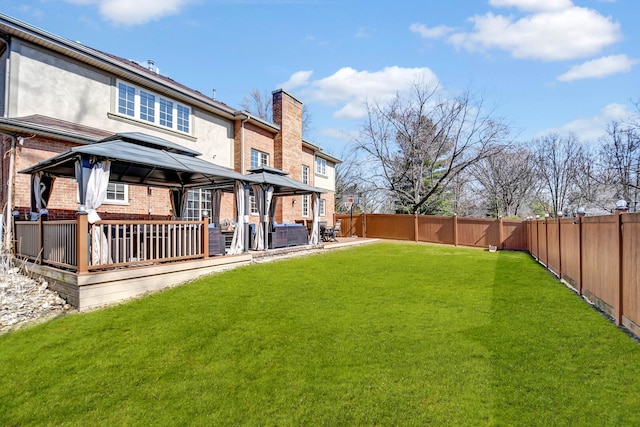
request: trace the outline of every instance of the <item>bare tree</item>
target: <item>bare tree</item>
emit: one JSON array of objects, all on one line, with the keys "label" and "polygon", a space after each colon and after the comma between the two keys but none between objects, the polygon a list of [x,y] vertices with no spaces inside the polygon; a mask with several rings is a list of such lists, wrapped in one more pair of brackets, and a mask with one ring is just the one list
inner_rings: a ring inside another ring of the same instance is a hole
[{"label": "bare tree", "polygon": [[431,213],[448,195],[448,185],[471,165],[501,151],[507,142],[509,131],[508,127],[485,111],[482,100],[475,100],[468,91],[450,100],[437,97],[437,89],[417,83],[408,97],[399,96],[387,105],[366,103],[367,116],[359,134],[354,141],[362,163],[370,166],[369,175],[378,188],[388,190],[395,201],[397,211],[415,213]]},{"label": "bare tree", "polygon": [[[263,92],[258,89],[253,89],[249,95],[244,97],[240,105],[245,110],[259,118],[268,122],[273,122],[273,115],[272,96],[270,92],[266,91]],[[302,133],[303,137],[307,137],[313,129],[312,124],[313,121],[312,116],[305,104],[302,105]]]},{"label": "bare tree", "polygon": [[526,205],[537,190],[537,178],[534,168],[533,156],[530,151],[521,147],[508,149],[477,162],[472,169],[472,173],[478,186],[478,191],[484,196],[485,206],[490,215],[496,217],[501,216],[505,217],[518,216]]},{"label": "bare tree", "polygon": [[346,151],[341,157],[343,161],[336,166],[335,199],[335,213],[341,213],[348,212],[345,206],[342,202],[342,195],[357,195],[359,199],[359,204],[357,209],[362,212],[375,213],[379,213],[385,211],[385,205],[388,200],[388,195],[386,191],[377,189],[375,185],[364,177],[362,165],[355,156],[355,151]]},{"label": "bare tree", "polygon": [[583,165],[588,161],[584,150],[574,134],[564,137],[554,132],[533,141],[535,166],[542,184],[543,190],[540,195],[540,200],[549,214],[556,215],[562,210],[576,208],[573,206],[586,198],[581,192],[578,183],[582,177]]},{"label": "bare tree", "polygon": [[637,212],[640,193],[640,136],[637,125],[630,123],[626,124],[614,121],[609,124],[607,131],[607,138],[603,142],[601,149],[600,156],[602,163],[602,171],[600,177],[601,182],[610,186],[613,198],[627,200],[631,212]]}]

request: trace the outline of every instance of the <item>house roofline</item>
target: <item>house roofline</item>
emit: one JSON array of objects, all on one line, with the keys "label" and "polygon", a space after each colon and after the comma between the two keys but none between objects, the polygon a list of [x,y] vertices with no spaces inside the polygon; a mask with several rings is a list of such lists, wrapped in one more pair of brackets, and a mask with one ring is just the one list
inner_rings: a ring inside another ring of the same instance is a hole
[{"label": "house roofline", "polygon": [[315,155],[330,161],[337,164],[342,162],[342,160],[326,152],[320,147],[306,140],[302,141],[303,146],[309,148],[313,150]]},{"label": "house roofline", "polygon": [[0,13],[0,31],[34,44],[54,51],[113,73],[139,83],[147,83],[165,90],[180,98],[186,99],[204,109],[213,111],[220,115],[229,119],[235,119],[238,111],[197,91],[180,84],[167,77],[156,73],[136,63],[86,46],[78,42],[72,41],[48,32],[44,30],[11,17]]}]

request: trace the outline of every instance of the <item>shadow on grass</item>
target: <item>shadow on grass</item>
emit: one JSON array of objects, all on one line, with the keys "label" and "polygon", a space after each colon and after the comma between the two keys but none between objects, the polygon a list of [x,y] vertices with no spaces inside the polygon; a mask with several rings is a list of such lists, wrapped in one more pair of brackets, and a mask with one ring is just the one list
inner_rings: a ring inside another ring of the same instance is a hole
[{"label": "shadow on grass", "polygon": [[522,262],[523,253],[499,252],[491,303],[489,324],[467,330],[467,335],[480,343],[490,352],[490,365],[491,423],[499,425],[639,425],[640,421],[636,398],[640,392],[640,346],[598,313],[532,259]]}]

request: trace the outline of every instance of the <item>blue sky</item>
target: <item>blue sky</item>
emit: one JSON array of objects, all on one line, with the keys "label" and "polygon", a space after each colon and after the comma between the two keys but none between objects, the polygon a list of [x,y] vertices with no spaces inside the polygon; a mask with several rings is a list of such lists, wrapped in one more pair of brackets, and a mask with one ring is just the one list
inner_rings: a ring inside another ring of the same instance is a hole
[{"label": "blue sky", "polygon": [[215,89],[217,99],[237,109],[253,88],[266,92],[282,87],[306,104],[314,120],[308,139],[338,156],[343,153],[348,134],[360,128],[363,102],[368,99],[383,102],[404,91],[417,79],[438,84],[444,97],[470,88],[511,124],[518,139],[524,141],[549,132],[574,132],[585,142],[598,140],[611,120],[624,120],[638,113],[633,102],[640,99],[640,28],[637,24],[640,8],[638,0],[425,0],[421,1],[299,0],[0,0],[2,12],[52,33],[119,56],[144,63],[153,59],[160,73],[208,95]]}]

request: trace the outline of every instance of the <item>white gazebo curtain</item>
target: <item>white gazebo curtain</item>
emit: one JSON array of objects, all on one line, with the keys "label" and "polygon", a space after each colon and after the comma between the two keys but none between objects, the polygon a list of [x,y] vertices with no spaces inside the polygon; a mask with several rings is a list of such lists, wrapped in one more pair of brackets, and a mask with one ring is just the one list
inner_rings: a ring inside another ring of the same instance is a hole
[{"label": "white gazebo curtain", "polygon": [[31,211],[36,212],[41,215],[48,213],[47,208],[48,202],[53,189],[53,184],[56,178],[45,175],[42,171],[34,173],[31,177],[32,181],[31,196]]},{"label": "white gazebo curtain", "polygon": [[309,243],[314,245],[319,243],[319,236],[320,232],[319,227],[320,195],[319,193],[313,193],[313,217],[312,228],[311,233],[309,237]]},{"label": "white gazebo curtain", "polygon": [[181,188],[179,189],[171,189],[170,196],[171,205],[172,213],[172,217],[177,220],[182,219],[187,209],[188,199],[188,190]]},{"label": "white gazebo curtain", "polygon": [[254,236],[253,235],[252,249],[257,250],[265,250],[264,233],[264,221],[263,217],[265,210],[265,195],[263,189],[261,185],[257,184],[251,186],[256,207],[259,213],[260,220],[256,228],[256,232]]},{"label": "white gazebo curtain", "polygon": [[245,230],[245,217],[244,213],[245,205],[244,183],[236,180],[234,188],[236,202],[237,218],[236,225],[233,236],[230,249],[228,254],[240,254],[244,252]]},{"label": "white gazebo curtain", "polygon": [[[109,182],[110,166],[111,162],[107,160],[91,162],[86,159],[83,159],[76,162],[76,180],[78,184],[79,196],[80,204],[83,205],[88,215],[87,219],[90,225],[101,220],[97,210],[106,198],[107,190]],[[99,227],[92,227],[91,254],[91,261],[93,265],[110,263],[110,257],[107,239],[105,235],[99,231]]]}]

